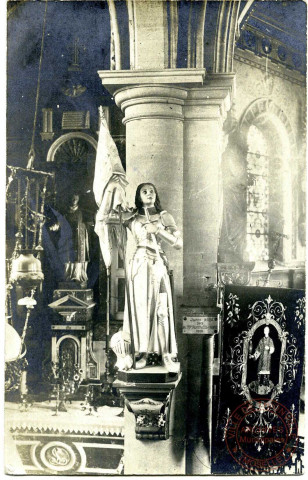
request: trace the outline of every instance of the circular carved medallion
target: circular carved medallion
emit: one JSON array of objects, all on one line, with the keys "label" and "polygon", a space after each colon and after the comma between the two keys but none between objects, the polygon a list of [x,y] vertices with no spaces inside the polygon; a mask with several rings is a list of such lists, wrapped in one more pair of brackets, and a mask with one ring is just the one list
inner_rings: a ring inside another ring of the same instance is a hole
[{"label": "circular carved medallion", "polygon": [[50,469],[55,471],[60,472],[71,470],[74,466],[76,462],[76,456],[72,448],[68,445],[62,442],[53,441],[46,444],[42,449],[40,453],[41,460],[46,467]]}]

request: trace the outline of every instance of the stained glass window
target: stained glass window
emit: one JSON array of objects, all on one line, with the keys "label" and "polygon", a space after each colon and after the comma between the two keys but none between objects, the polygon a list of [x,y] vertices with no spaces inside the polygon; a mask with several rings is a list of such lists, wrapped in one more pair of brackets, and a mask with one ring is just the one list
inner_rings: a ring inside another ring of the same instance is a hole
[{"label": "stained glass window", "polygon": [[269,219],[268,215],[269,207],[269,162],[267,142],[263,134],[256,126],[253,125],[249,128],[247,141],[248,145],[247,162],[247,173],[248,177],[247,182],[247,250],[250,261],[264,261],[268,260],[269,251],[268,242],[268,237]]}]

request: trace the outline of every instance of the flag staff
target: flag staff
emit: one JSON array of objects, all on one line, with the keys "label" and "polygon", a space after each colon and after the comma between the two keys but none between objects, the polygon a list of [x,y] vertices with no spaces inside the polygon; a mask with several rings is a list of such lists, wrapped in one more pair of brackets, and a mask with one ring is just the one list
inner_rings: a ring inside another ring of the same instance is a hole
[{"label": "flag staff", "polygon": [[120,231],[121,235],[121,240],[123,255],[124,271],[125,281],[126,293],[127,315],[128,313],[129,326],[131,342],[131,352],[133,363],[133,369],[136,369],[135,346],[134,341],[134,336],[132,320],[132,316],[130,299],[130,295],[129,280],[127,275],[126,262],[126,258],[125,231],[125,227],[123,226],[123,222],[121,206],[119,206]]},{"label": "flag staff", "polygon": [[118,211],[120,226],[120,240],[122,243],[127,301],[127,308],[131,340],[131,346],[134,369],[136,364],[135,359],[135,355],[133,331],[131,306],[129,300],[129,283],[126,270],[125,253],[125,228],[123,224],[122,211],[126,209],[125,188],[128,183],[126,179],[126,175],[115,143],[110,133],[107,121],[102,107],[100,105],[99,110],[100,127],[98,139],[93,186],[93,190],[98,209],[96,216],[95,227],[95,231],[99,237],[101,253],[106,267],[107,275],[106,321],[106,354],[107,358],[106,367],[106,374],[108,374],[109,368],[108,358],[110,330],[110,308],[111,286],[111,273],[112,251],[113,236],[109,225],[115,222],[112,219],[114,213]]},{"label": "flag staff", "polygon": [[111,288],[110,290],[111,277],[110,266],[107,266],[106,270],[107,272],[107,282],[106,303],[106,343],[105,347],[106,357],[106,378],[108,381],[109,371],[109,347],[110,325],[110,300]]}]

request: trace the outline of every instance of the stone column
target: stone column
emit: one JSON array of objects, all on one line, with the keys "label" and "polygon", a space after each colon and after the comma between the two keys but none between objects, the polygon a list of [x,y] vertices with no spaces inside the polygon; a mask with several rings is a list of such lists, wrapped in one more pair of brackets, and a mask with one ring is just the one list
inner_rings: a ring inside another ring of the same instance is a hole
[{"label": "stone column", "polygon": [[185,295],[200,293],[208,283],[216,284],[216,267],[222,209],[222,195],[220,175],[220,165],[222,150],[222,127],[226,114],[230,107],[231,96],[234,74],[216,74],[206,76],[203,88],[189,88],[184,110],[185,121],[184,126],[184,186],[183,196],[185,200],[183,213],[184,233],[184,291]]},{"label": "stone column", "polygon": [[[157,187],[163,208],[172,214],[179,228],[183,232],[183,132],[184,119],[183,110],[188,86],[202,86],[205,69],[169,70],[153,71],[147,70],[99,72],[103,85],[112,93],[116,103],[125,114],[123,122],[126,126],[126,171],[129,184],[127,191],[129,203],[134,204],[135,191],[138,184],[148,181],[154,183]],[[126,409],[125,414],[125,423],[127,432],[125,457],[134,463],[126,465],[128,472],[142,474],[152,473],[159,474],[185,474],[185,412],[183,408],[185,401],[185,383],[183,379],[176,388],[173,401],[174,411],[170,413],[170,438],[166,440],[136,440],[133,428],[133,414]],[[166,251],[171,267],[174,272],[175,296],[182,297],[183,291],[183,251],[177,251],[167,246]],[[176,313],[178,336],[179,358],[185,360],[180,319]]]},{"label": "stone column", "polygon": [[134,24],[129,26],[134,31],[133,42],[134,69],[138,69],[159,69],[168,68],[168,38],[167,15],[167,6],[165,0],[159,0],[145,1],[133,0],[133,14],[132,23]]},{"label": "stone column", "polygon": [[57,343],[57,338],[55,334],[55,332],[52,333],[54,333],[51,340],[51,350],[52,362],[56,363],[58,362],[58,358],[57,349],[58,348]]},{"label": "stone column", "polygon": [[[204,87],[189,89],[184,109],[184,174],[183,191],[184,203],[183,212],[184,234],[184,279],[183,283],[184,295],[193,304],[196,297],[196,306],[203,305],[204,313],[216,308],[216,288],[207,288],[208,284],[217,284],[216,268],[222,210],[222,198],[220,165],[223,148],[222,126],[231,104],[231,94],[234,76],[217,74],[205,77]],[[211,468],[212,387],[212,372],[214,339],[213,335],[188,335],[188,355],[187,376],[188,380],[187,437],[186,474],[205,475],[210,474]]]},{"label": "stone column", "polygon": [[[105,87],[112,92],[116,103],[122,110],[125,115],[123,122],[126,126],[126,171],[129,184],[127,188],[128,202],[133,205],[137,185],[148,181],[156,185],[163,208],[172,214],[178,226],[179,230],[183,232],[183,126],[184,120],[183,109],[185,100],[187,96],[187,85],[201,85],[205,73],[203,69],[192,69],[152,71],[148,70],[98,72]],[[183,253],[166,246],[166,251],[171,267],[174,271],[175,287],[176,295],[181,295],[183,288]]]},{"label": "stone column", "polygon": [[[179,229],[183,231],[183,115],[182,110],[187,93],[185,89],[178,87],[159,85],[127,87],[115,93],[115,101],[125,113],[124,122],[126,126],[126,167],[127,177],[129,181],[128,196],[133,205],[135,192],[137,185],[147,181],[155,184],[157,188],[163,209],[171,213],[174,217]],[[182,265],[182,254],[166,247],[168,257],[174,271],[174,275],[177,289],[181,291],[183,274]]]},{"label": "stone column", "polygon": [[87,378],[88,374],[87,369],[87,351],[86,338],[84,335],[80,340],[80,367],[83,371],[83,374],[84,378]]}]

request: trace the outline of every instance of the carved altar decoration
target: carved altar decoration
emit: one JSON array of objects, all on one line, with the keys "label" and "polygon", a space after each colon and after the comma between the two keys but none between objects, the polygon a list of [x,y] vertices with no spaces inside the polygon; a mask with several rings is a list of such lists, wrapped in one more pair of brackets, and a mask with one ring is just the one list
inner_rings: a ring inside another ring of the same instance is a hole
[{"label": "carved altar decoration", "polygon": [[[123,475],[124,425],[124,420],[121,414],[123,408],[99,407],[91,415],[80,409],[80,401],[72,401],[66,411],[60,411],[59,415],[52,414],[49,401],[36,403],[27,411],[21,412],[17,405],[12,402],[6,406],[5,424],[13,439],[23,462],[24,471],[28,475],[114,475]],[[15,465],[11,464],[13,474]]]}]

